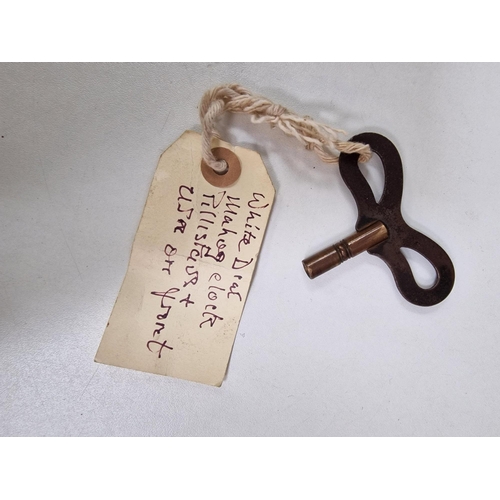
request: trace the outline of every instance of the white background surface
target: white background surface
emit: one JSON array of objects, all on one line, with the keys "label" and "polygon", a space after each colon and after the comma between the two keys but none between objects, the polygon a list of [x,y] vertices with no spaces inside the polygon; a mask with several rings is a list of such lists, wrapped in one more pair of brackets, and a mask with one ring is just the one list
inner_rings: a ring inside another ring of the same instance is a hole
[{"label": "white background surface", "polygon": [[[2,64],[0,68],[0,279],[0,435],[498,435],[500,430],[499,294],[498,141],[500,134],[499,65],[265,64],[95,64],[20,65]],[[160,154],[186,129],[198,129],[197,105],[205,89],[224,82],[237,82],[300,113],[354,133],[377,131],[394,141],[403,159],[405,179],[403,213],[407,221],[442,245],[452,258],[457,276],[454,291],[444,303],[428,309],[410,305],[400,295],[384,262],[363,254],[313,282],[302,272],[301,259],[352,232],[357,215],[355,205],[336,168],[323,163],[276,130],[250,123],[249,117],[229,117],[220,124],[224,139],[257,150],[262,156],[278,193],[224,384],[218,388],[96,364],[92,361],[127,268],[132,242]]]}]

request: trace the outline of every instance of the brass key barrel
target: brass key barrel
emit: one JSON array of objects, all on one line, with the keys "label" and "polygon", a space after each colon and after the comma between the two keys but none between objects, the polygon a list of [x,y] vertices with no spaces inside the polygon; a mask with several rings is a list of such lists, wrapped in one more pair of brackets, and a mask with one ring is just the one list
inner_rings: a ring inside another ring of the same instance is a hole
[{"label": "brass key barrel", "polygon": [[337,243],[313,255],[302,262],[305,270],[309,278],[313,279],[330,270],[339,265],[346,260],[355,256],[371,248],[384,241],[388,238],[388,232],[386,226],[381,222],[375,222],[362,230],[353,234]]}]

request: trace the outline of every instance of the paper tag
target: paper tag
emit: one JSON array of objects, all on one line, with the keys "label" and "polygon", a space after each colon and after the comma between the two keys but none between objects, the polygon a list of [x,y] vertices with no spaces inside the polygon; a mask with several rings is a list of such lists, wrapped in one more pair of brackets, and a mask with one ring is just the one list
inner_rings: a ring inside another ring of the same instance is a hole
[{"label": "paper tag", "polygon": [[273,202],[275,192],[265,167],[258,153],[219,141],[215,145],[233,151],[241,163],[241,175],[235,184],[225,188],[215,187],[205,180],[201,171],[201,135],[188,130],[162,154],[159,162],[133,246],[128,270],[95,358],[97,362],[220,386],[223,380]]}]

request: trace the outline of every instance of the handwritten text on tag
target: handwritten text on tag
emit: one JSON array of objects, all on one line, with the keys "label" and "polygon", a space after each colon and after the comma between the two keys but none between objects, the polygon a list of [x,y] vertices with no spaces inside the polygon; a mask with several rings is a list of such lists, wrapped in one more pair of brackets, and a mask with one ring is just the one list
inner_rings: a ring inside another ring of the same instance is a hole
[{"label": "handwritten text on tag", "polygon": [[274,189],[259,154],[218,141],[217,146],[233,149],[241,164],[241,175],[235,184],[224,188],[214,187],[205,180],[201,173],[201,138],[195,132],[186,132],[161,156],[133,247],[128,270],[96,356],[98,362],[181,378],[218,386],[222,383],[274,199]]}]

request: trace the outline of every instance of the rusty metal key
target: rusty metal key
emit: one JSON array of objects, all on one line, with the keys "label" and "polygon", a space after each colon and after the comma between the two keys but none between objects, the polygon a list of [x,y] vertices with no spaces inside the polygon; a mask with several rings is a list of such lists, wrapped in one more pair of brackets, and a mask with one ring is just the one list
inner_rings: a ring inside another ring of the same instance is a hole
[{"label": "rusty metal key", "polygon": [[[380,158],[383,164],[385,181],[383,193],[378,203],[358,164],[359,154],[340,153],[339,164],[341,176],[354,197],[358,210],[358,219],[355,226],[356,233],[304,260],[302,265],[310,278],[314,278],[335,267],[344,261],[365,251],[382,259],[390,267],[398,289],[404,298],[415,305],[430,306],[437,304],[446,298],[453,288],[455,276],[453,264],[446,252],[434,241],[409,226],[404,220],[401,213],[401,202],[403,190],[403,172],[401,158],[394,144],[388,138],[376,133],[363,133],[353,137],[350,141],[368,144]],[[400,248],[409,248],[419,253],[433,265],[436,273],[436,280],[431,288],[422,288],[416,282],[408,262]]]}]

